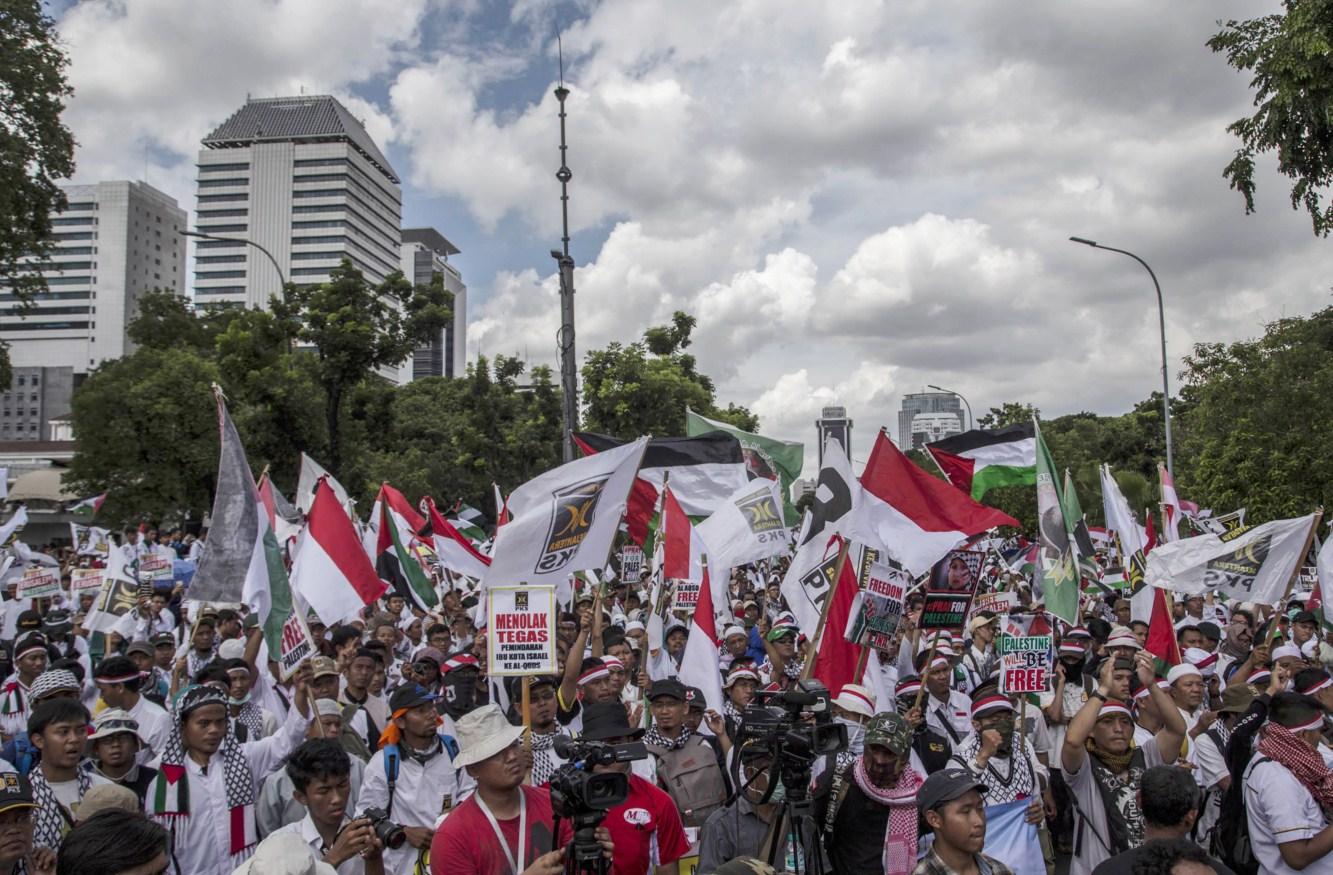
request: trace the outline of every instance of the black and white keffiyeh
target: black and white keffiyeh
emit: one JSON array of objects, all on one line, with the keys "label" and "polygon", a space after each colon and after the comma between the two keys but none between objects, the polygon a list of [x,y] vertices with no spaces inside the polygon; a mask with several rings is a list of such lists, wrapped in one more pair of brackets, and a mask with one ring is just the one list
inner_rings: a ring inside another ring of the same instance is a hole
[{"label": "black and white keffiyeh", "polygon": [[531,745],[533,758],[532,765],[532,786],[540,786],[546,784],[559,764],[554,748],[554,741],[560,734],[559,730],[548,733],[531,732]]},{"label": "black and white keffiyeh", "polygon": [[263,712],[259,705],[252,700],[247,699],[241,706],[239,711],[234,719],[237,723],[245,726],[247,731],[247,740],[256,741],[263,737]]},{"label": "black and white keffiyeh", "polygon": [[[36,805],[33,835],[33,846],[59,850],[65,833],[73,824],[73,813],[61,805],[39,766],[33,769],[29,776],[33,794],[33,800]],[[77,775],[79,799],[82,799],[91,786],[91,775],[80,769]]]},{"label": "black and white keffiyeh", "polygon": [[973,764],[980,750],[981,733],[973,733],[955,747],[952,760],[958,765],[971,773],[987,787],[986,800],[987,805],[1008,803],[1020,799],[1031,799],[1038,791],[1037,779],[1028,756],[1016,756],[1017,751],[1012,751],[1008,758],[992,757],[983,770],[977,770]]},{"label": "black and white keffiyeh", "polygon": [[678,737],[673,740],[661,734],[656,724],[645,733],[642,740],[645,745],[663,748],[668,751],[677,750],[683,747],[691,737],[692,733],[688,727],[682,726]]}]

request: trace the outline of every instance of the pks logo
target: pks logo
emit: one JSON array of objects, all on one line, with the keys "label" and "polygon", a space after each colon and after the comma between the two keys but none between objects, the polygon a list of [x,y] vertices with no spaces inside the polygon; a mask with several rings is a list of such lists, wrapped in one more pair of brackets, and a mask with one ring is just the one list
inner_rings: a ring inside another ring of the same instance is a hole
[{"label": "pks logo", "polygon": [[752,532],[756,535],[785,528],[781,513],[773,499],[771,488],[766,485],[736,502],[737,506],[745,515],[746,521]]},{"label": "pks logo", "polygon": [[535,573],[545,574],[557,572],[569,564],[578,548],[586,537],[593,523],[597,504],[609,475],[604,475],[561,489],[553,494],[553,509],[544,548],[535,565]]},{"label": "pks logo", "polygon": [[524,592],[517,592],[515,595],[515,611],[529,611],[529,602],[528,593]]}]

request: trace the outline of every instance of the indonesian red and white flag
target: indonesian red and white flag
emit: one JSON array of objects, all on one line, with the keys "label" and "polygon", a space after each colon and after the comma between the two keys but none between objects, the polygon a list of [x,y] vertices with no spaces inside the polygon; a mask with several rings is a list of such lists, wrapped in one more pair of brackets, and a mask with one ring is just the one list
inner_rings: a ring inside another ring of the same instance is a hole
[{"label": "indonesian red and white flag", "polygon": [[1182,515],[1181,503],[1176,492],[1172,475],[1167,470],[1164,465],[1159,463],[1159,471],[1163,518],[1161,541],[1165,543],[1176,541],[1179,537],[1178,528]]},{"label": "indonesian red and white flag", "polygon": [[330,485],[322,479],[317,486],[304,529],[298,540],[291,572],[291,586],[316,612],[322,621],[329,625],[351,618],[366,605],[373,602],[385,593],[387,586],[378,576],[362,547],[355,527]]},{"label": "indonesian red and white flag", "polygon": [[427,498],[422,501],[427,514],[432,545],[441,565],[453,572],[478,580],[482,578],[491,560],[479,551],[447,520],[438,511],[432,499]]},{"label": "indonesian red and white flag", "polygon": [[861,646],[847,641],[845,635],[859,587],[856,571],[856,564],[852,559],[856,551],[852,549],[844,563],[838,583],[835,589],[818,645],[816,663],[811,675],[824,683],[829,690],[835,691],[850,683],[861,683],[856,676],[856,667],[862,650]]},{"label": "indonesian red and white flag", "polygon": [[862,489],[859,501],[849,519],[837,528],[852,540],[873,547],[881,547],[914,576],[923,574],[948,552],[969,537],[998,526],[1020,527],[1018,521],[1001,511],[981,504],[959,489],[929,474],[911,462],[881,431],[860,479]]},{"label": "indonesian red and white flag", "polygon": [[696,687],[703,691],[707,708],[722,714],[724,701],[719,668],[719,638],[717,632],[717,622],[708,574],[705,569],[699,598],[696,604],[678,674],[679,680],[688,686]]},{"label": "indonesian red and white flag", "polygon": [[663,490],[663,504],[661,528],[663,548],[662,573],[664,578],[697,582],[704,578],[703,558],[705,551],[704,541],[697,533],[669,486]]}]

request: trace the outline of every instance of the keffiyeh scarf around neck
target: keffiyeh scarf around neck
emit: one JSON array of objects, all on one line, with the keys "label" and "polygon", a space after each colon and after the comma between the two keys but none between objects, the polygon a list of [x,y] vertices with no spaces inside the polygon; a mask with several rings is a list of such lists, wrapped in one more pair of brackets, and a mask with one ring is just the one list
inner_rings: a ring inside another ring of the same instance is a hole
[{"label": "keffiyeh scarf around neck", "polygon": [[[159,819],[171,830],[173,843],[178,819],[191,816],[191,807],[189,781],[186,766],[187,753],[182,740],[181,724],[189,712],[205,705],[216,704],[226,707],[227,695],[214,687],[192,686],[182,691],[173,708],[171,732],[162,755],[157,775],[147,789],[146,804],[150,814]],[[230,832],[229,851],[232,856],[243,855],[236,863],[243,862],[258,840],[254,810],[255,793],[254,782],[244,751],[232,732],[227,732],[215,757],[220,757],[226,791],[226,805],[230,814]]]},{"label": "keffiyeh scarf around neck", "polygon": [[872,782],[866,770],[863,755],[852,765],[852,776],[857,786],[866,797],[875,803],[890,808],[886,829],[883,862],[886,875],[906,875],[916,867],[918,815],[916,796],[925,780],[909,765],[905,765],[894,787],[888,788],[879,787]]},{"label": "keffiyeh scarf around neck", "polygon": [[1286,727],[1270,721],[1263,729],[1263,736],[1258,745],[1258,751],[1288,769],[1311,794],[1319,805],[1326,811],[1333,809],[1333,773],[1325,764],[1321,756]]},{"label": "keffiyeh scarf around neck", "polygon": [[263,736],[263,712],[259,705],[247,697],[234,719],[238,723],[245,726],[247,731],[247,741],[259,741]]},{"label": "keffiyeh scarf around neck", "polygon": [[[73,813],[63,807],[57,799],[54,790],[47,781],[39,765],[33,769],[29,776],[31,783],[34,801],[37,806],[34,819],[33,842],[34,847],[44,847],[56,850],[60,848],[65,831],[72,826]],[[87,793],[91,785],[91,775],[80,769],[77,774],[78,792],[80,800]]]},{"label": "keffiyeh scarf around neck", "polygon": [[660,733],[655,725],[646,732],[642,740],[645,745],[651,745],[663,748],[670,751],[682,748],[690,738],[692,734],[688,727],[682,726],[678,737],[674,740],[668,738]]},{"label": "keffiyeh scarf around neck", "polygon": [[554,749],[554,741],[560,734],[559,730],[548,733],[531,733],[531,745],[533,757],[531,781],[533,786],[540,786],[547,783],[558,765]]}]

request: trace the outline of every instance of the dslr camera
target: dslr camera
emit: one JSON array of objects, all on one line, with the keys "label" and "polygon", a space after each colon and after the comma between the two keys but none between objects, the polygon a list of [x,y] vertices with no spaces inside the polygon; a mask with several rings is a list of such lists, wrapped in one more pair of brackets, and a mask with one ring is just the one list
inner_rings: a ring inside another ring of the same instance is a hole
[{"label": "dslr camera", "polygon": [[402,847],[407,837],[403,827],[389,820],[388,812],[383,809],[375,807],[368,807],[361,813],[357,819],[368,819],[376,835],[385,848],[397,850]]},{"label": "dslr camera", "polygon": [[549,784],[552,808],[555,819],[554,834],[559,834],[559,818],[569,820],[574,830],[571,862],[576,872],[606,872],[610,869],[594,832],[609,810],[624,802],[628,796],[628,777],[620,772],[592,773],[595,766],[630,762],[648,757],[643,742],[616,744],[558,736],[553,744],[555,753],[567,761],[552,774]]}]

